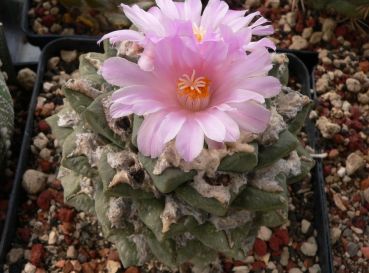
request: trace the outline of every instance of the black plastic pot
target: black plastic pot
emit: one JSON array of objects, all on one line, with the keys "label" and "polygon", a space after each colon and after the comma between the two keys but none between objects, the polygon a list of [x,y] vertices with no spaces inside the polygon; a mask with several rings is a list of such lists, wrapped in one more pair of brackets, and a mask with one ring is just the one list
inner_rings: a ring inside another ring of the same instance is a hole
[{"label": "black plastic pot", "polygon": [[33,0],[23,0],[23,5],[21,21],[21,27],[27,38],[30,44],[43,48],[45,46],[50,42],[57,39],[62,38],[73,38],[75,37],[79,39],[95,40],[99,38],[99,36],[81,35],[67,35],[47,34],[43,35],[37,34],[34,32],[30,26],[29,17],[28,13],[31,7],[31,1]]},{"label": "black plastic pot", "polygon": [[[24,194],[21,188],[21,183],[23,174],[26,168],[26,164],[30,150],[30,146],[33,128],[33,115],[35,108],[39,91],[42,87],[43,77],[46,69],[47,61],[50,57],[57,55],[61,49],[76,49],[80,51],[101,51],[102,49],[97,46],[96,41],[89,40],[73,37],[75,38],[64,38],[51,42],[43,49],[39,63],[37,81],[34,88],[29,110],[29,115],[27,121],[25,134],[23,139],[19,163],[18,162],[16,177],[11,197],[6,226],[3,233],[0,248],[0,265],[3,260],[9,248],[16,229],[17,209],[20,199]],[[314,215],[314,225],[318,232],[319,258],[321,270],[325,273],[333,273],[331,248],[330,243],[326,196],[324,190],[324,179],[322,171],[322,164],[319,160],[312,171],[312,178],[314,194]],[[311,60],[317,60],[316,54],[304,52],[294,52],[282,50],[280,52],[287,53],[290,61],[289,66],[290,74],[298,80],[302,87],[302,92],[315,100],[315,93],[311,92],[314,82],[312,75],[315,64]],[[307,120],[305,129],[308,135],[309,140],[309,144],[312,148],[316,148],[317,138],[318,137],[313,121]],[[305,60],[309,60],[308,66],[309,71],[302,61],[292,53],[300,54]]]},{"label": "black plastic pot", "polygon": [[[325,182],[323,172],[322,159],[317,159],[314,167],[311,172],[311,179],[313,187],[314,197],[314,227],[317,231],[317,237],[319,261],[322,273],[334,273],[332,256],[332,252],[330,236],[329,219],[325,189]],[[296,77],[302,86],[302,94],[309,96],[317,104],[317,98],[315,90],[315,83],[314,74],[315,66],[318,62],[318,57],[316,53],[306,51],[284,50],[278,50],[278,52],[287,53],[289,58],[289,71],[292,76]],[[307,118],[305,126],[305,130],[308,136],[309,144],[316,152],[319,152],[318,141],[319,137],[319,133],[315,127],[314,122]]]},{"label": "black plastic pot", "polygon": [[33,131],[34,113],[37,102],[37,97],[42,86],[43,81],[43,77],[46,71],[47,63],[48,59],[59,54],[61,49],[70,50],[77,49],[83,52],[89,52],[91,51],[98,52],[103,50],[97,44],[97,40],[74,38],[72,39],[66,38],[50,42],[42,51],[38,64],[36,83],[34,87],[28,110],[28,115],[21,147],[18,164],[17,165],[15,178],[13,183],[13,187],[10,196],[5,225],[1,235],[0,248],[0,273],[2,269],[1,265],[5,262],[6,255],[9,250],[15,235],[17,224],[17,212],[21,199],[25,197],[25,194],[21,186],[23,173],[24,173],[27,167],[27,163],[30,152],[30,147]]},{"label": "black plastic pot", "polygon": [[[19,193],[15,193],[14,190],[17,184],[14,180],[12,191],[9,198],[7,214],[5,221],[1,223],[0,234],[1,234],[0,241],[0,264],[4,255],[6,254],[5,249],[3,251],[3,246],[7,245],[12,240],[11,235],[7,230],[14,230],[15,225],[12,219],[16,220],[16,206],[13,210],[12,207],[16,204],[15,200],[19,198]],[[30,62],[26,63],[13,64],[16,72],[24,68],[29,68],[34,71],[38,70],[37,69],[37,63]],[[22,101],[25,101],[22,105],[26,110],[29,106],[32,93],[28,91],[24,91],[24,97],[22,94]],[[23,155],[22,149],[20,149],[18,156],[17,154],[18,161],[17,165],[19,165]],[[18,142],[11,144],[15,147],[20,147],[22,143]],[[23,128],[17,128],[20,129],[24,129],[24,132],[29,127],[27,122]],[[20,140],[24,139],[24,135]],[[2,179],[0,175],[0,183]],[[0,268],[0,272],[3,270]]]}]

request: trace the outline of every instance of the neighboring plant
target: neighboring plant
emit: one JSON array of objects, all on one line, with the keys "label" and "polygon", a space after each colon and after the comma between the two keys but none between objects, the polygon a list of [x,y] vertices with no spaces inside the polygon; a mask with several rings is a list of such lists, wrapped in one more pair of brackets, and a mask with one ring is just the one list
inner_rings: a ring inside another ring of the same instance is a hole
[{"label": "neighboring plant", "polygon": [[60,3],[64,6],[68,8],[73,7],[86,8],[90,8],[104,10],[116,10],[119,5],[123,2],[123,3],[131,5],[132,4],[144,5],[144,6],[149,4],[153,5],[153,2],[148,0],[127,0],[123,1],[115,0],[59,0]]},{"label": "neighboring plant", "polygon": [[147,9],[154,5],[154,2],[151,0],[128,0],[124,1],[112,0],[58,0],[62,5],[68,9],[74,8],[78,8],[82,13],[78,20],[84,20],[88,19],[92,23],[94,22],[93,18],[90,14],[91,10],[97,10],[102,13],[110,24],[113,29],[125,28],[130,26],[130,23],[126,17],[121,13],[119,9],[119,5],[123,2],[127,4],[136,4],[145,9]]},{"label": "neighboring plant", "polygon": [[[0,170],[5,166],[5,160],[7,157],[11,143],[11,138],[13,130],[14,124],[14,118],[13,101],[5,81],[6,74],[0,70]],[[0,61],[0,69],[2,65],[1,60]]]},{"label": "neighboring plant", "polygon": [[263,35],[271,30],[262,17],[251,24],[257,14],[233,13],[223,1],[211,1],[201,16],[201,3],[196,0],[186,0],[182,6],[167,0],[157,1],[160,9],[147,13],[136,7],[123,6],[127,16],[134,22],[140,31],[122,30],[107,35],[117,50],[105,42],[105,53],[88,53],[80,56],[79,79],[71,80],[63,87],[66,103],[61,111],[47,120],[62,148],[62,156],[59,174],[64,190],[65,202],[79,209],[96,214],[104,236],[115,244],[124,266],[143,265],[151,261],[159,261],[171,269],[191,267],[193,271],[204,272],[211,267],[219,268],[218,253],[240,260],[247,256],[260,226],[275,227],[287,222],[288,210],[288,183],[296,182],[308,176],[314,162],[296,137],[303,125],[311,104],[309,98],[290,88],[280,86],[288,83],[288,58],[282,54],[273,54],[273,60],[265,47],[274,47],[265,38],[251,43],[252,35]]},{"label": "neighboring plant", "polygon": [[369,0],[293,0],[292,5],[293,8],[297,7],[300,4],[304,10],[305,6],[309,8],[336,14],[340,16],[345,19],[348,19],[351,23],[353,27],[367,32],[369,27],[368,25],[369,13]]}]

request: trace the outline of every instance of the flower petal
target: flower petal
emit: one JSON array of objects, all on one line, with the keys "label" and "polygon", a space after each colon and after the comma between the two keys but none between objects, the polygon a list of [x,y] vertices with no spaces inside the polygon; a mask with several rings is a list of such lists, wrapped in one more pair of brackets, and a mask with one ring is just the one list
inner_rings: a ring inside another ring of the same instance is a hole
[{"label": "flower petal", "polygon": [[127,116],[133,113],[131,105],[123,105],[119,103],[113,103],[110,107],[109,112],[110,110],[110,116],[111,114],[112,118],[118,118],[122,117]]},{"label": "flower petal", "polygon": [[110,43],[113,44],[118,43],[116,42],[129,41],[140,42],[144,40],[144,36],[140,33],[136,31],[127,29],[123,29],[125,30],[120,30],[114,31],[104,35],[98,42],[99,43],[106,39],[109,39]]},{"label": "flower petal", "polygon": [[226,142],[234,142],[238,140],[240,136],[240,132],[238,124],[226,113],[222,111],[215,111],[214,113],[219,120],[221,121],[225,128],[226,132],[224,140]]},{"label": "flower petal", "polygon": [[[211,106],[217,106],[223,104],[235,103],[239,103],[251,100],[254,100],[261,103],[264,103],[265,99],[262,95],[257,93],[252,90],[248,91],[249,90],[239,89],[236,89],[232,90],[217,90],[213,96],[210,103]],[[224,91],[229,91],[227,92]]]},{"label": "flower petal", "polygon": [[245,51],[252,51],[260,47],[271,48],[269,49],[276,50],[276,45],[270,39],[266,38],[263,38],[259,40],[254,42],[245,43],[245,46],[243,47]]},{"label": "flower petal", "polygon": [[248,132],[259,133],[263,132],[267,128],[271,113],[263,106],[255,102],[247,102],[235,106],[239,110],[235,111],[231,111],[227,113],[233,118],[239,125],[242,129],[248,131]]},{"label": "flower petal", "polygon": [[201,1],[199,0],[185,0],[184,5],[184,14],[185,18],[183,19],[189,20],[197,25],[199,25],[201,17],[202,5]]},{"label": "flower petal", "polygon": [[166,113],[164,112],[157,112],[159,113],[152,114],[144,118],[144,120],[140,127],[138,131],[137,138],[137,143],[139,151],[144,155],[147,156],[157,157],[162,151],[164,147],[164,144],[158,136],[159,136],[156,132],[162,122],[163,118]]},{"label": "flower petal", "polygon": [[252,31],[253,35],[261,36],[272,35],[274,33],[274,29],[272,25],[268,24],[270,25],[266,25],[254,27],[253,26]]},{"label": "flower petal", "polygon": [[167,114],[164,118],[162,123],[158,130],[157,134],[160,134],[162,138],[164,143],[166,143],[170,141],[174,138],[175,138],[178,133],[187,119],[184,111],[174,111],[176,112],[171,112]]},{"label": "flower petal", "polygon": [[221,22],[224,17],[227,13],[229,8],[227,4],[223,1],[217,0],[209,0],[208,4],[204,10],[203,14],[201,18],[201,22],[200,26],[206,30],[209,31],[213,31]]},{"label": "flower petal", "polygon": [[183,125],[176,138],[175,144],[177,151],[181,157],[186,161],[191,161],[195,159],[201,152],[204,146],[204,134],[202,130],[196,121],[192,119],[188,119]]},{"label": "flower petal", "polygon": [[244,80],[244,81],[240,86],[245,89],[249,91],[251,91],[260,94],[266,98],[269,98],[275,96],[279,93],[281,89],[281,85],[280,81],[276,78],[271,76],[264,76],[266,77],[262,77],[248,78]]},{"label": "flower petal", "polygon": [[124,86],[139,84],[146,84],[150,85],[152,78],[151,74],[141,70],[138,65],[123,58],[117,57],[113,57],[106,60],[103,64],[101,68],[101,73],[104,79],[109,83],[114,85],[123,87]]},{"label": "flower petal", "polygon": [[135,5],[131,7],[127,5],[123,4],[119,5],[122,7],[125,14],[132,22],[135,25],[146,34],[153,33],[158,34],[156,35],[163,36],[165,33],[165,31],[162,24],[161,23],[158,18],[157,18],[152,14],[143,10],[139,6]]},{"label": "flower petal", "polygon": [[172,0],[156,0],[157,5],[161,10],[164,15],[171,19],[180,19],[179,16],[179,14],[176,6]]},{"label": "flower petal", "polygon": [[195,119],[203,131],[206,137],[215,141],[222,142],[224,141],[225,135],[226,134],[225,127],[221,121],[217,118],[218,117],[211,112],[213,111],[201,111],[203,112],[198,112],[194,115]]}]

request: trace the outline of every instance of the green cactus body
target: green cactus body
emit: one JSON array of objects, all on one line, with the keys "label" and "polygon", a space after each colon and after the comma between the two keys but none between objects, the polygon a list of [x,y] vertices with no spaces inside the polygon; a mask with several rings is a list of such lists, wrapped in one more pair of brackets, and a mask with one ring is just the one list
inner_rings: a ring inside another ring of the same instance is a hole
[{"label": "green cactus body", "polygon": [[[300,105],[293,116],[289,105],[280,109],[287,109],[280,117],[286,124],[280,126],[280,130],[271,133],[272,137],[254,138],[242,146],[243,150],[227,148],[222,152],[211,154],[213,166],[203,162],[207,167],[186,167],[182,161],[171,160],[155,159],[144,156],[137,151],[137,133],[144,118],[132,115],[121,119],[112,119],[106,111],[113,86],[109,86],[97,73],[100,64],[108,57],[114,55],[114,51],[110,50],[104,54],[91,53],[82,55],[80,61],[81,79],[68,84],[64,90],[68,102],[60,112],[47,120],[51,126],[55,136],[62,147],[63,153],[59,174],[64,190],[65,202],[77,208],[96,214],[105,237],[116,245],[123,266],[142,265],[152,260],[159,261],[171,269],[192,267],[203,272],[210,265],[217,265],[219,252],[236,259],[244,259],[252,246],[258,230],[261,225],[272,227],[280,225],[287,221],[288,197],[287,184],[300,180],[307,176],[314,163],[294,134],[299,132],[311,105]],[[288,76],[283,69],[277,69],[280,73],[275,74],[286,83]],[[270,107],[276,107],[279,102],[284,100],[272,99],[269,103]],[[262,139],[268,139],[268,144],[264,143]],[[287,65],[281,61],[278,65]],[[288,119],[283,116],[289,114]]]},{"label": "green cactus body", "polygon": [[[3,74],[0,69],[0,172],[4,165],[8,151],[10,147],[12,134],[14,125],[14,118],[13,101],[5,81]],[[1,59],[0,61],[0,67],[1,65]]]},{"label": "green cactus body", "polygon": [[[68,10],[77,8],[81,11],[81,15],[77,19],[81,19],[88,22],[93,31],[97,31],[112,30],[116,29],[129,28],[131,24],[130,20],[120,11],[119,5],[122,3],[129,5],[135,4],[144,9],[147,10],[154,5],[154,1],[150,0],[130,0],[126,1],[108,0],[60,0],[59,2]],[[106,25],[103,25],[91,15],[91,10],[100,12],[99,13],[103,16],[106,21]]]},{"label": "green cactus body", "polygon": [[319,10],[325,10],[329,12],[333,11],[337,13],[342,16],[352,19],[366,19],[365,12],[361,13],[359,8],[364,8],[369,9],[369,1],[367,0],[312,0],[308,0],[307,4],[313,8]]}]

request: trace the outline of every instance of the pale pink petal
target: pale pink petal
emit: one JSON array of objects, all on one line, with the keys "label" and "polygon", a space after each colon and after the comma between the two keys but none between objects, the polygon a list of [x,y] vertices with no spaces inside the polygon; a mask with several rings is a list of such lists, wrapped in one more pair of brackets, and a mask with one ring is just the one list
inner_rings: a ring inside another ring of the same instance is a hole
[{"label": "pale pink petal", "polygon": [[176,6],[179,17],[179,20],[186,20],[185,17],[184,2],[180,2],[174,1],[175,6]]},{"label": "pale pink petal", "polygon": [[262,47],[269,48],[273,50],[276,50],[276,47],[274,43],[270,39],[266,38],[263,38],[259,40],[254,42],[245,43],[244,47],[243,47],[245,51],[252,51],[258,48]]},{"label": "pale pink petal", "polygon": [[238,124],[225,112],[221,111],[214,111],[214,113],[218,119],[222,122],[225,128],[226,132],[224,140],[226,142],[234,142],[238,140],[240,136],[240,132]]},{"label": "pale pink petal", "polygon": [[165,116],[161,125],[158,130],[157,134],[160,134],[162,138],[164,143],[166,143],[170,141],[174,138],[175,138],[178,133],[187,119],[185,111],[184,111],[178,110],[180,111],[174,111],[169,113]]},{"label": "pale pink petal", "polygon": [[225,43],[217,41],[205,41],[199,45],[199,50],[201,54],[203,59],[207,64],[210,67],[216,64],[221,66],[227,57],[228,51],[228,45]]},{"label": "pale pink petal", "polygon": [[252,28],[262,25],[266,23],[269,23],[269,21],[263,17],[258,18],[252,25],[251,23],[251,26]]},{"label": "pale pink petal", "polygon": [[222,142],[217,142],[207,138],[205,138],[205,141],[208,147],[208,149],[221,149],[225,148],[225,144]]},{"label": "pale pink petal", "polygon": [[202,4],[200,0],[185,0],[184,5],[184,19],[189,20],[197,25],[201,24],[200,23],[202,7]]},{"label": "pale pink petal", "polygon": [[194,116],[195,119],[203,131],[206,137],[215,141],[222,142],[224,141],[225,135],[226,134],[225,127],[222,122],[218,119],[216,115],[212,113],[216,111],[200,111],[202,112],[197,112]]},{"label": "pale pink petal", "polygon": [[152,56],[149,55],[151,54],[147,54],[147,49],[145,49],[143,53],[140,56],[139,61],[138,59],[138,64],[141,69],[145,71],[153,71],[154,69],[154,60]]},{"label": "pale pink petal", "polygon": [[230,27],[223,25],[219,27],[221,35],[225,43],[228,44],[230,53],[231,52],[233,52],[237,50],[240,50],[244,56],[244,51],[242,48],[250,43],[252,38],[252,32],[250,29],[246,28],[242,29],[238,32],[234,33]]},{"label": "pale pink petal", "polygon": [[164,103],[159,102],[154,100],[149,100],[145,101],[141,101],[141,102],[136,104],[132,104],[132,110],[135,114],[140,115],[146,115],[158,112],[159,111],[164,110],[169,107]]},{"label": "pale pink petal", "polygon": [[118,118],[122,117],[127,116],[133,113],[131,105],[123,105],[119,103],[113,103],[110,107],[109,112],[110,110],[110,115],[114,118]]},{"label": "pale pink petal", "polygon": [[264,103],[265,99],[262,95],[257,93],[252,90],[237,89],[229,90],[226,89],[222,90],[218,90],[213,95],[211,99],[210,105],[212,106],[216,106],[221,104],[238,103],[244,102],[250,100],[254,100],[261,103]]},{"label": "pale pink petal", "polygon": [[224,17],[227,13],[229,8],[227,4],[223,1],[217,0],[210,0],[203,13],[200,26],[204,28],[207,31],[213,31],[221,22]]},{"label": "pale pink petal", "polygon": [[151,33],[155,33],[160,36],[164,35],[165,33],[163,26],[159,20],[154,15],[150,13],[145,11],[136,5],[134,5],[131,7],[127,5],[121,4],[121,8],[122,7],[125,14],[132,22],[135,25],[146,34]]},{"label": "pale pink petal", "polygon": [[144,40],[144,36],[140,33],[136,31],[127,29],[123,30],[119,30],[111,32],[103,36],[98,42],[99,43],[106,39],[109,39],[110,43],[113,44],[124,41],[130,41],[139,42],[139,43]]},{"label": "pale pink petal", "polygon": [[171,19],[180,19],[179,16],[176,5],[174,4],[172,0],[156,0],[157,5],[161,10],[164,15]]},{"label": "pale pink petal", "polygon": [[151,87],[145,86],[130,86],[120,89],[112,94],[112,99],[113,103],[117,109],[121,105],[123,109],[128,106],[131,111],[138,115],[144,115],[156,112],[165,109],[178,106],[178,102],[177,101],[167,97],[165,94],[157,91]]},{"label": "pale pink petal", "polygon": [[263,26],[259,26],[252,29],[253,36],[254,35],[261,36],[272,35],[274,33],[274,29],[272,25],[265,25]]},{"label": "pale pink petal", "polygon": [[222,21],[223,26],[224,25],[228,25],[228,26],[235,20],[241,18],[243,18],[246,12],[246,10],[228,10],[228,11],[224,17]]},{"label": "pale pink petal", "polygon": [[153,99],[155,98],[159,100],[161,98],[153,87],[146,86],[142,85],[137,85],[133,86],[130,86],[121,88],[113,92],[112,97],[111,96],[112,101],[114,101],[122,103],[129,103],[131,98],[137,98],[139,97]]},{"label": "pale pink petal", "polygon": [[188,119],[183,125],[181,129],[177,135],[175,145],[178,152],[181,157],[186,161],[191,161],[195,159],[201,152],[203,148],[204,144],[204,134],[201,128],[196,121],[192,120],[193,119]]},{"label": "pale pink petal", "polygon": [[157,18],[161,19],[162,17],[162,13],[160,9],[158,9],[160,8],[156,6],[152,6],[147,12],[148,12],[153,15]]},{"label": "pale pink petal", "polygon": [[141,70],[138,65],[123,58],[119,57],[113,57],[106,60],[103,64],[101,68],[101,73],[104,79],[110,84],[123,87],[124,86],[139,84],[150,84],[152,81],[152,75],[146,72]]},{"label": "pale pink petal", "polygon": [[266,48],[262,47],[254,49],[251,53],[244,57],[244,61],[235,63],[231,68],[227,76],[229,81],[233,81],[241,78],[258,76],[262,76],[266,75],[268,71],[272,69],[272,63],[270,54]]},{"label": "pale pink petal", "polygon": [[266,76],[264,77],[247,78],[239,85],[243,88],[249,91],[255,92],[259,94],[260,94],[266,98],[269,98],[275,96],[279,93],[281,89],[281,85],[280,81],[276,78],[271,76]]},{"label": "pale pink petal", "polygon": [[137,143],[139,151],[144,155],[147,156],[157,157],[162,151],[164,147],[164,143],[160,139],[158,134],[156,134],[157,130],[160,126],[162,122],[163,118],[166,113],[164,112],[157,112],[159,113],[152,114],[144,118],[144,120],[140,127],[138,131],[137,138]]},{"label": "pale pink petal", "polygon": [[234,105],[239,109],[236,111],[232,111],[228,112],[231,118],[235,120],[243,130],[254,133],[259,133],[263,132],[267,128],[270,117],[270,112],[263,106],[255,102],[246,102],[238,105]]},{"label": "pale pink petal", "polygon": [[251,21],[257,16],[260,16],[260,12],[258,11],[256,12],[255,12],[248,14],[245,18],[245,26],[246,26],[250,25]]}]

